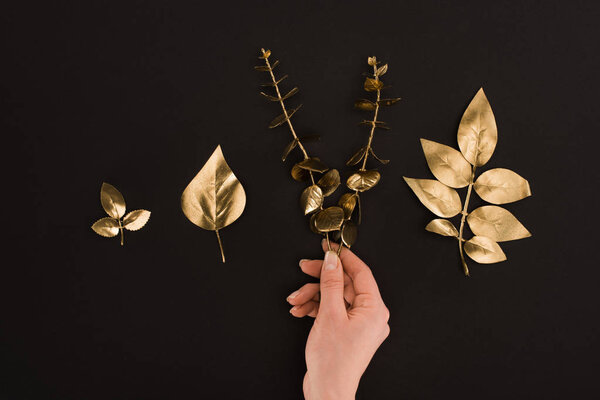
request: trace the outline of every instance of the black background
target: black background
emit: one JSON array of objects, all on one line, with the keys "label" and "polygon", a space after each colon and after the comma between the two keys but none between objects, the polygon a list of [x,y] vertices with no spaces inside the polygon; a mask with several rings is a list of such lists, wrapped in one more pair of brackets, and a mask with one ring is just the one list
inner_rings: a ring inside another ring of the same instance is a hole
[{"label": "black background", "polygon": [[[291,318],[284,297],[310,279],[297,268],[298,259],[322,257],[318,237],[310,232],[296,202],[303,185],[289,179],[290,162],[283,165],[278,157],[290,134],[283,128],[269,132],[265,126],[279,111],[259,96],[259,85],[267,76],[253,70],[260,47],[271,48],[283,72],[302,90],[289,104],[305,104],[294,120],[300,133],[320,133],[323,139],[308,150],[337,168],[365,141],[367,132],[356,124],[365,115],[353,109],[353,100],[364,96],[361,86],[369,54],[389,63],[387,95],[403,97],[402,102],[381,114],[393,129],[375,136],[375,149],[392,163],[382,167],[381,185],[364,195],[364,218],[355,251],[372,267],[391,315],[391,335],[377,353],[361,382],[358,399],[590,398],[598,387],[599,354],[597,225],[598,189],[598,46],[600,7],[596,1],[440,2],[191,2],[48,2],[3,6],[0,106],[3,162],[5,258],[1,271],[1,399],[80,399],[301,398],[305,341],[312,321]],[[431,216],[402,181],[402,176],[431,178],[418,139],[424,137],[456,147],[456,131],[461,114],[479,87],[484,86],[498,122],[499,143],[487,168],[508,167],[530,180],[533,197],[507,206],[533,233],[532,238],[502,244],[509,261],[494,265],[471,264],[472,278],[462,276],[456,242],[423,231]],[[182,191],[219,143],[249,197],[243,217],[222,232],[228,263],[220,264],[215,234],[197,228],[183,216],[178,202]],[[123,249],[116,239],[100,238],[88,227],[103,215],[98,192],[104,180],[123,191],[129,209],[148,208],[153,214],[144,230],[127,233]]]}]

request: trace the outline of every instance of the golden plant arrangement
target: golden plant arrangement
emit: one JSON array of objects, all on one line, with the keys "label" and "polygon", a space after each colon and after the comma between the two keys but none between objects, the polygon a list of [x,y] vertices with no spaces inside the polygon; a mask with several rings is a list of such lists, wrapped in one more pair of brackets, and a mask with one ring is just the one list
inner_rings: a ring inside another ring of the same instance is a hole
[{"label": "golden plant arrangement", "polygon": [[[521,239],[531,236],[530,232],[507,210],[497,205],[514,202],[532,195],[528,181],[509,169],[497,168],[485,171],[475,180],[475,170],[489,162],[497,143],[497,128],[495,118],[488,100],[482,87],[474,97],[463,114],[459,125],[457,137],[460,152],[451,147],[421,138],[422,146],[429,168],[437,180],[404,178],[406,182],[423,204],[432,212],[442,218],[433,220],[424,228],[428,231],[457,239],[464,275],[469,276],[469,269],[465,260],[464,252],[477,263],[488,264],[504,261],[506,257],[498,242]],[[473,189],[483,200],[496,205],[486,205],[478,208],[469,213],[468,208]],[[455,189],[467,187],[466,199],[463,206],[459,195]],[[464,239],[465,221],[475,236],[467,240]],[[447,218],[451,218],[460,214],[460,225],[458,229]]]},{"label": "golden plant arrangement", "polygon": [[[367,169],[367,161],[370,155],[384,165],[390,161],[380,159],[373,150],[373,140],[376,129],[389,129],[388,125],[378,119],[381,106],[390,106],[400,100],[399,98],[381,99],[381,93],[384,85],[380,78],[388,71],[388,64],[379,65],[375,57],[368,57],[368,64],[374,71],[365,78],[364,90],[376,95],[374,100],[363,99],[356,102],[355,107],[361,110],[373,111],[373,119],[359,122],[369,127],[370,131],[367,143],[348,160],[347,165],[352,166],[361,163],[361,167],[347,178],[346,185],[352,192],[344,193],[334,206],[324,207],[325,198],[334,193],[340,185],[341,181],[338,170],[329,168],[317,157],[309,156],[305,146],[307,139],[311,140],[315,137],[302,137],[297,135],[291,120],[292,116],[300,109],[301,105],[294,108],[287,108],[284,102],[299,91],[296,86],[282,96],[280,84],[289,76],[285,75],[277,79],[273,70],[279,65],[279,61],[270,62],[271,50],[261,49],[260,59],[264,60],[264,65],[254,66],[257,71],[268,72],[271,81],[262,85],[273,89],[275,94],[260,93],[268,100],[279,103],[282,113],[270,122],[269,128],[275,128],[287,124],[293,139],[285,146],[282,156],[284,162],[293,150],[298,148],[302,155],[302,160],[293,165],[291,173],[293,179],[302,182],[309,181],[309,186],[302,191],[300,198],[300,205],[305,215],[310,215],[309,226],[312,231],[325,236],[330,250],[330,233],[340,240],[339,253],[344,245],[349,248],[356,242],[358,230],[357,226],[361,221],[360,194],[376,186],[380,179],[380,173],[374,169]],[[353,219],[354,209],[358,206],[357,223]]]},{"label": "golden plant arrangement", "polygon": [[94,223],[91,228],[98,234],[104,237],[116,237],[120,232],[120,245],[124,246],[124,229],[131,231],[136,231],[142,228],[149,220],[151,212],[143,209],[134,210],[125,215],[126,207],[123,195],[113,186],[107,183],[102,183],[100,198],[103,209],[110,216],[102,218]]}]

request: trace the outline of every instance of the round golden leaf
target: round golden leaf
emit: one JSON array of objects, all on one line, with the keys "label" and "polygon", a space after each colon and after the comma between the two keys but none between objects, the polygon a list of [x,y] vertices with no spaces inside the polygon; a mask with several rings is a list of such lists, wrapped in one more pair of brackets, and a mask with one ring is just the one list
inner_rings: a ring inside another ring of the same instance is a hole
[{"label": "round golden leaf", "polygon": [[337,206],[333,206],[325,209],[316,214],[315,222],[315,226],[318,231],[323,232],[329,232],[339,230],[342,225],[344,221],[344,212],[342,208]]},{"label": "round golden leaf", "polygon": [[349,189],[354,190],[361,192],[368,190],[375,186],[379,182],[380,178],[380,173],[375,170],[369,170],[365,171],[359,171],[351,175],[347,180],[347,185]]}]

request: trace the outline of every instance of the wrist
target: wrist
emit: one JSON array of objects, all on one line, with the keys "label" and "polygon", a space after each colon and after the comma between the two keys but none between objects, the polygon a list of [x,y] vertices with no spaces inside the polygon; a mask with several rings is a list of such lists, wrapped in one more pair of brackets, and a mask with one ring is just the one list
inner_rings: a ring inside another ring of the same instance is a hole
[{"label": "wrist", "polygon": [[307,372],[305,377],[303,386],[304,396],[306,400],[355,400],[356,391],[358,386],[358,382],[351,382],[351,380],[334,383],[330,381],[326,382],[311,379]]}]

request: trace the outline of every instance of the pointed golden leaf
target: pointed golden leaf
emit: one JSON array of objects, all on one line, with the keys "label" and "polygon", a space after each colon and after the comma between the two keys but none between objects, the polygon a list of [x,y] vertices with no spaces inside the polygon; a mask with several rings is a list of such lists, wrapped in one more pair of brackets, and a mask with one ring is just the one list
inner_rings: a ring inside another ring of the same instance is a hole
[{"label": "pointed golden leaf", "polygon": [[117,220],[110,217],[104,217],[94,223],[91,228],[98,234],[104,237],[112,237],[116,236],[119,232],[119,223]]},{"label": "pointed golden leaf", "polygon": [[343,209],[344,213],[344,219],[350,219],[352,215],[354,209],[357,203],[357,198],[358,196],[354,193],[345,193],[339,198],[338,205]]},{"label": "pointed golden leaf", "polygon": [[325,174],[321,177],[317,183],[323,191],[323,196],[327,197],[333,193],[337,189],[340,184],[340,177],[339,172],[335,169],[331,169]]},{"label": "pointed golden leaf", "polygon": [[271,70],[274,70],[279,64],[279,60],[274,61],[271,65]]},{"label": "pointed golden leaf", "polygon": [[328,170],[328,167],[322,162],[321,162],[319,158],[314,157],[310,157],[298,163],[298,167],[310,171],[322,173]]},{"label": "pointed golden leaf", "polygon": [[474,188],[478,195],[484,200],[490,203],[497,204],[503,204],[513,202],[532,195],[528,181],[516,173],[508,169],[500,168],[495,168],[487,171],[481,174],[474,184]]},{"label": "pointed golden leaf", "polygon": [[404,177],[405,181],[417,196],[422,203],[432,212],[440,217],[449,218],[454,216],[461,212],[461,201],[457,192],[453,189],[443,184],[436,180],[426,179],[416,179]]},{"label": "pointed golden leaf", "polygon": [[282,154],[282,161],[285,161],[287,157],[293,149],[297,146],[298,142],[298,140],[296,139],[294,139],[286,145]]},{"label": "pointed golden leaf", "polygon": [[275,96],[273,96],[261,91],[260,94],[266,98],[271,101],[279,101],[279,98]]},{"label": "pointed golden leaf", "polygon": [[354,107],[361,110],[368,111],[372,111],[376,109],[376,103],[373,102],[369,100],[363,99],[362,99],[355,102]]},{"label": "pointed golden leaf", "polygon": [[467,221],[471,230],[475,235],[487,237],[497,242],[510,241],[530,237],[531,233],[520,223],[514,215],[504,208],[496,206],[482,206],[472,211],[467,217]]},{"label": "pointed golden leaf", "polygon": [[377,64],[376,57],[374,56],[372,57],[368,57],[368,65],[373,66],[375,66]]},{"label": "pointed golden leaf", "polygon": [[464,249],[468,256],[477,262],[483,264],[488,264],[500,262],[506,260],[506,256],[498,244],[491,239],[484,236],[475,236],[464,243]]},{"label": "pointed golden leaf", "polygon": [[220,145],[219,145],[206,163],[185,189],[181,198],[181,206],[184,213],[191,222],[204,229],[215,231],[220,245],[223,261],[225,261],[219,234],[219,230],[229,225],[239,218],[245,208],[246,200],[245,191],[224,158]]},{"label": "pointed golden leaf", "polygon": [[375,170],[368,170],[364,171],[359,171],[351,175],[347,180],[346,184],[349,189],[354,190],[361,192],[368,190],[375,186],[379,182],[380,178],[380,173]]},{"label": "pointed golden leaf", "polygon": [[254,66],[254,69],[257,71],[266,72],[270,71],[270,68],[264,65],[259,65],[261,66]]},{"label": "pointed golden leaf", "polygon": [[379,90],[383,88],[383,82],[377,79],[376,79],[368,77],[365,79],[364,86],[364,90],[370,92]]},{"label": "pointed golden leaf", "polygon": [[371,146],[369,149],[369,152],[376,160],[385,165],[386,163],[387,165],[390,161],[391,160],[383,159],[379,158],[374,152],[373,148]]},{"label": "pointed golden leaf", "polygon": [[449,221],[445,219],[435,219],[430,221],[425,228],[427,231],[439,234],[439,235],[453,237],[458,237],[459,234],[455,226]]},{"label": "pointed golden leaf", "polygon": [[376,75],[379,76],[377,77],[382,76],[387,72],[388,68],[388,64],[384,64],[384,65],[377,68]]},{"label": "pointed golden leaf", "polygon": [[322,206],[324,198],[322,190],[318,185],[311,185],[304,190],[301,195],[300,200],[300,204],[305,216],[317,210]]},{"label": "pointed golden leaf", "polygon": [[298,87],[295,87],[292,89],[286,94],[281,98],[281,100],[285,100],[291,97],[297,93],[298,93],[299,90]]},{"label": "pointed golden leaf", "polygon": [[150,211],[141,209],[135,210],[130,212],[124,216],[123,221],[123,227],[128,230],[132,231],[136,231],[142,228],[148,221],[150,217],[151,213]]},{"label": "pointed golden leaf", "polygon": [[342,243],[349,248],[356,242],[358,231],[357,224],[350,220],[346,220],[343,224],[340,232],[340,236]]},{"label": "pointed golden leaf", "polygon": [[380,99],[377,103],[381,106],[390,106],[396,103],[402,99],[400,98],[390,98],[388,99]]},{"label": "pointed golden leaf", "polygon": [[275,82],[269,82],[261,84],[261,86],[266,87],[271,87],[275,86],[275,85],[280,83],[284,80],[288,78],[288,75],[285,75],[280,78],[280,79]]},{"label": "pointed golden leaf", "polygon": [[346,163],[347,166],[352,166],[357,164],[362,160],[365,155],[365,151],[366,149],[365,147],[361,147]]},{"label": "pointed golden leaf", "polygon": [[273,119],[269,125],[270,130],[271,129],[279,126],[286,122],[300,109],[302,105],[299,105],[299,106],[295,108],[288,111],[286,117],[285,113],[280,115],[274,119]]},{"label": "pointed golden leaf", "polygon": [[339,230],[341,226],[344,221],[344,212],[341,207],[333,206],[325,209],[317,213],[315,219],[315,226],[318,231],[323,232],[329,232]]},{"label": "pointed golden leaf", "polygon": [[291,170],[291,174],[294,180],[301,182],[306,181],[311,178],[310,177],[310,172],[307,170],[300,167],[298,163],[293,166]]},{"label": "pointed golden leaf", "polygon": [[121,218],[125,214],[126,208],[125,200],[120,192],[113,186],[107,183],[103,183],[101,189],[101,203],[106,213],[111,217],[117,219]]},{"label": "pointed golden leaf", "polygon": [[457,137],[460,150],[466,159],[474,166],[481,166],[487,163],[494,151],[497,141],[497,128],[495,118],[487,98],[481,87],[465,111],[462,117],[459,125]]},{"label": "pointed golden leaf", "polygon": [[448,146],[429,140],[421,139],[423,151],[430,169],[435,177],[441,182],[453,188],[460,188],[468,186],[471,178],[472,168],[469,163],[460,152]]}]

